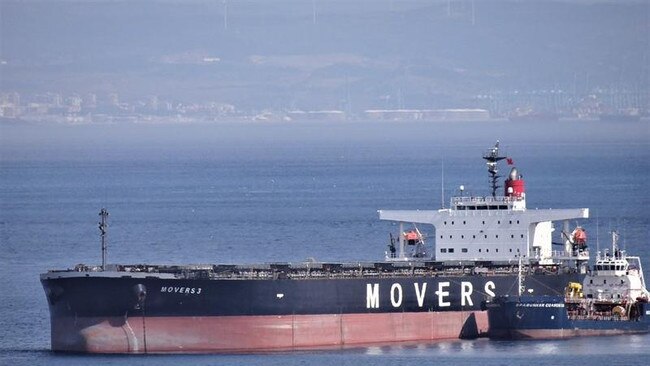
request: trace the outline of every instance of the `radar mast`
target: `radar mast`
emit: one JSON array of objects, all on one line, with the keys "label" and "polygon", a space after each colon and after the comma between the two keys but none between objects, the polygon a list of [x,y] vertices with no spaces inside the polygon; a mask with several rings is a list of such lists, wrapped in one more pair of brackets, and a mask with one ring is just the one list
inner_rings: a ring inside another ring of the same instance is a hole
[{"label": "radar mast", "polygon": [[107,219],[109,215],[108,211],[104,208],[102,208],[99,214],[101,220],[99,223],[99,227],[101,239],[102,262],[101,269],[105,270],[107,255],[107,247],[106,238],[108,226]]},{"label": "radar mast", "polygon": [[499,142],[497,139],[495,146],[486,152],[483,157],[486,161],[488,172],[490,176],[490,181],[492,192],[492,197],[496,197],[496,192],[499,187],[498,180],[500,177],[498,174],[498,161],[505,159],[507,157],[499,156]]}]

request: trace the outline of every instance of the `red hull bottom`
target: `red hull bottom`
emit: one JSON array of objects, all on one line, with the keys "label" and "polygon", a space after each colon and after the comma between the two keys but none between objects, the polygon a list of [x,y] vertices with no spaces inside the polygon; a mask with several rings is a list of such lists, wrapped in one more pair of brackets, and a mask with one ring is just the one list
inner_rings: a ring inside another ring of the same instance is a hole
[{"label": "red hull bottom", "polygon": [[487,332],[487,317],[485,312],[441,312],[317,315],[249,316],[215,317],[179,317],[79,318],[62,318],[52,319],[52,350],[57,351],[100,353],[145,353],[240,352],[303,349],[398,342],[477,337],[481,333]]}]

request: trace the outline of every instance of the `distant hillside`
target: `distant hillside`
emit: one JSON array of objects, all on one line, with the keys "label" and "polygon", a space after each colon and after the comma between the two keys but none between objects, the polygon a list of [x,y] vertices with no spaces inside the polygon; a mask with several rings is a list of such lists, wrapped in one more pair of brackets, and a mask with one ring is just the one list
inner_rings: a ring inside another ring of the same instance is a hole
[{"label": "distant hillside", "polygon": [[0,2],[0,52],[1,90],[118,93],[125,98],[153,95],[184,101],[214,100],[232,103],[241,108],[350,108],[443,107],[464,106],[472,95],[497,90],[568,89],[602,87],[648,88],[650,40],[649,3],[644,1],[555,1],[305,1],[110,1],[90,2],[68,1],[5,1]]}]

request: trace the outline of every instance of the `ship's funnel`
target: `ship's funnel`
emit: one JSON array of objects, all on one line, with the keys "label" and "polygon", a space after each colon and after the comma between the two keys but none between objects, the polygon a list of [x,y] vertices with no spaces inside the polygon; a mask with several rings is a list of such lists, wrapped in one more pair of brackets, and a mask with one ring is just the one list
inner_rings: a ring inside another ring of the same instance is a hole
[{"label": "ship's funnel", "polygon": [[518,171],[514,166],[511,170],[509,175],[505,182],[505,197],[525,198],[525,183]]}]

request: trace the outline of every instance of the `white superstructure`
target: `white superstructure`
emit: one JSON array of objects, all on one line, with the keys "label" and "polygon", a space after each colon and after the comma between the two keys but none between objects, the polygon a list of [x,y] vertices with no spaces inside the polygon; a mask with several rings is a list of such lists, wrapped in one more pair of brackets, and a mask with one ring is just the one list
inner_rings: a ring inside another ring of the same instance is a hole
[{"label": "white superstructure", "polygon": [[640,258],[635,256],[628,256],[625,251],[619,250],[617,243],[618,239],[618,234],[612,231],[612,252],[597,253],[596,261],[591,271],[585,278],[583,282],[583,292],[586,297],[602,301],[636,301],[637,298],[643,298],[648,299],[650,296],[646,288]]},{"label": "white superstructure", "polygon": [[[589,257],[584,240],[586,236],[576,237],[576,231],[569,235],[569,220],[589,218],[588,208],[564,209],[527,209],[524,182],[514,166],[505,182],[504,195],[499,197],[496,193],[498,185],[497,162],[506,158],[498,156],[498,143],[484,155],[492,181],[492,196],[482,197],[465,196],[451,198],[450,207],[437,210],[379,210],[379,216],[381,220],[395,221],[400,223],[400,233],[398,246],[387,255],[387,260],[405,260],[422,259],[421,252],[409,247],[404,238],[403,223],[428,224],[435,226],[435,249],[434,254],[425,259],[440,261],[517,261],[521,258],[528,260],[533,259],[542,264],[553,264],[566,260],[587,261]],[[562,245],[557,250],[553,250],[554,221],[564,221]]]}]

